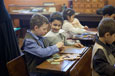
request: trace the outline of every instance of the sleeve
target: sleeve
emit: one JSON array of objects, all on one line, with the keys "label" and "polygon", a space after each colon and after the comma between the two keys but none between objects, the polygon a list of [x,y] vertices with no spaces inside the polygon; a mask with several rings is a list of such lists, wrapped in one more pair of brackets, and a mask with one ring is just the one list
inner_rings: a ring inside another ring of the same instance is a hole
[{"label": "sleeve", "polygon": [[99,50],[95,53],[93,60],[93,67],[95,71],[101,75],[103,75],[106,76],[104,75],[109,76],[115,76],[115,66],[114,65],[112,66],[109,64],[105,56],[103,51],[101,49],[97,49]]},{"label": "sleeve", "polygon": [[67,39],[64,44],[67,46],[71,46],[75,44],[71,42],[70,43]]},{"label": "sleeve", "polygon": [[77,18],[74,18],[74,21],[71,23],[77,28],[84,28],[83,24],[82,26],[81,24]]},{"label": "sleeve", "polygon": [[54,42],[55,38],[56,37],[45,37],[47,41],[49,43],[49,47],[50,46],[57,44]]},{"label": "sleeve", "polygon": [[68,42],[66,36],[64,34],[66,33],[61,33],[59,34],[61,38],[64,42],[64,45],[68,46],[75,45],[72,43]]},{"label": "sleeve", "polygon": [[88,32],[84,29],[79,28],[75,28],[72,24],[68,23],[66,23],[63,25],[63,29],[66,31],[67,31],[71,32],[75,34],[80,33],[80,34],[83,33]]},{"label": "sleeve", "polygon": [[46,48],[42,48],[42,47],[38,45],[36,41],[31,39],[26,39],[24,45],[24,51],[25,51],[32,54],[37,56],[40,57],[45,57],[50,56],[58,52],[59,52],[59,50],[56,45],[50,46]]}]

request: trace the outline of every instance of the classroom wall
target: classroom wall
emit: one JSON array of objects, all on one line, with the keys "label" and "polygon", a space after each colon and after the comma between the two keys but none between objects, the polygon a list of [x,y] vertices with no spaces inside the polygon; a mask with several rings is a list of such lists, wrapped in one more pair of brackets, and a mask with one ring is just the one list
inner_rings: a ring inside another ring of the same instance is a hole
[{"label": "classroom wall", "polygon": [[4,0],[6,8],[8,9],[8,5],[10,4],[21,5],[29,5],[38,6],[36,5],[40,6],[38,5],[43,5],[44,2],[53,2],[57,5],[61,4],[62,5],[65,3],[68,7],[68,0]]},{"label": "classroom wall", "polygon": [[[4,0],[5,5],[8,10],[8,5],[10,4],[23,5],[41,5],[45,2],[53,2],[57,4],[58,6],[58,4],[62,4],[62,6],[64,2],[68,7],[68,5],[69,3],[67,2],[71,0]],[[115,6],[115,0],[108,0],[108,4]]]},{"label": "classroom wall", "polygon": [[108,0],[108,4],[115,6],[115,0]]}]

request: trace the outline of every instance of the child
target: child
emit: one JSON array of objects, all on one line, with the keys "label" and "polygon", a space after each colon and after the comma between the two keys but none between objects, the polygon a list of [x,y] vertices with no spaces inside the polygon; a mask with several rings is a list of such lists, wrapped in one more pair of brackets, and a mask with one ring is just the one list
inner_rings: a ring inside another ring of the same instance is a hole
[{"label": "child", "polygon": [[[105,5],[103,9],[102,7],[103,19],[106,18],[111,18],[115,20],[115,7],[114,7],[111,5]],[[113,42],[114,47],[115,46],[115,42]]]},{"label": "child", "polygon": [[63,46],[63,42],[60,42],[55,45],[49,46],[49,43],[45,40],[46,39],[41,36],[43,36],[47,33],[47,29],[49,24],[48,20],[45,16],[38,14],[34,14],[31,19],[30,22],[30,30],[28,30],[26,35],[24,41],[23,45],[22,50],[24,50],[24,52],[27,62],[27,67],[28,65],[29,72],[33,73],[36,72],[36,66],[43,62],[47,57],[52,55],[60,51],[59,50],[58,48],[64,47]]},{"label": "child", "polygon": [[65,35],[64,36],[65,32],[64,34],[64,30],[61,29],[63,24],[63,18],[60,12],[54,12],[56,13],[52,13],[50,17],[50,20],[51,30],[44,36],[47,37],[48,41],[49,41],[50,45],[53,45],[61,41],[63,41],[65,45],[74,45],[78,47],[83,47],[83,45],[79,43],[74,43],[76,44],[68,42],[66,39]]},{"label": "child", "polygon": [[114,7],[111,5],[105,5],[103,9],[102,7],[102,10],[103,18],[113,18],[114,20],[115,16],[115,7]]},{"label": "child", "polygon": [[75,14],[75,11],[73,9],[69,8],[67,8],[67,9],[63,11],[64,23],[62,27],[62,29],[66,31],[68,34],[68,36],[72,37],[70,36],[74,34],[81,33],[79,34],[87,32],[85,29],[89,28],[86,26],[82,26],[77,18],[74,18]]},{"label": "child", "polygon": [[96,42],[93,48],[92,57],[92,76],[115,76],[115,49],[113,49],[113,47],[111,45],[114,40],[115,42],[115,21],[113,19],[109,18],[104,18],[104,20],[103,18],[99,24],[98,29],[99,34],[99,38],[100,39],[96,40]]}]

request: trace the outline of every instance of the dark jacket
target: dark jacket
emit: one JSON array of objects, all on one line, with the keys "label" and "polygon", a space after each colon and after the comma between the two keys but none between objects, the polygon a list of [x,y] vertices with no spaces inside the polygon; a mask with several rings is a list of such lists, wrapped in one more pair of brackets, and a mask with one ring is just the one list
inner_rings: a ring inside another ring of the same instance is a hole
[{"label": "dark jacket", "polygon": [[15,33],[13,29],[12,22],[10,17],[6,9],[5,10],[4,1],[2,0],[0,0],[0,76],[8,76],[7,68],[6,67],[6,63],[16,57],[20,55],[20,54],[16,38]]},{"label": "dark jacket", "polygon": [[[48,57],[41,58],[37,56],[36,56],[24,51],[25,44],[24,46],[25,40],[22,47],[22,49],[25,55],[26,59],[29,72],[37,72],[36,67],[38,65],[47,59]],[[40,43],[33,37],[28,33],[25,35],[25,39],[32,39],[36,41],[39,46],[40,46]],[[44,47],[50,46],[49,45],[47,42],[47,41],[44,40],[43,43],[44,41]]]},{"label": "dark jacket", "polygon": [[[104,51],[103,53],[103,49],[98,49],[93,58],[93,69],[101,76],[115,76],[115,62],[114,65],[112,65],[108,62],[107,57],[106,58]],[[111,53],[114,57],[115,59],[115,50],[113,46],[111,45],[102,43],[101,41],[97,39],[96,41],[97,45],[98,43],[100,47],[101,45],[105,50],[106,48],[106,51],[108,55],[108,57]],[[98,48],[99,48],[99,47],[98,46]]]}]

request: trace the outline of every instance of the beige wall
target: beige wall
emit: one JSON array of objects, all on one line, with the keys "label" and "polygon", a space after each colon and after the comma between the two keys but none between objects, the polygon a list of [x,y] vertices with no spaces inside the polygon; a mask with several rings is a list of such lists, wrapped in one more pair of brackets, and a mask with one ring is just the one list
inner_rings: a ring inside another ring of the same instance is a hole
[{"label": "beige wall", "polygon": [[6,7],[8,10],[8,6],[9,4],[22,5],[35,5],[33,6],[39,5],[43,5],[44,2],[53,2],[57,5],[61,4],[62,5],[65,3],[68,7],[68,0],[4,0]]}]

